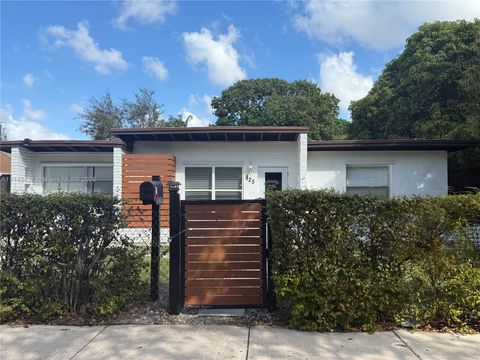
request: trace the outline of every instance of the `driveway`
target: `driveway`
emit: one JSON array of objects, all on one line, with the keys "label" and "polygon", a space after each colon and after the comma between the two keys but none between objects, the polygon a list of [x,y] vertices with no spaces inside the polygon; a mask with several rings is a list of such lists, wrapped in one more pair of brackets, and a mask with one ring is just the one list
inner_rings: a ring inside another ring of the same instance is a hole
[{"label": "driveway", "polygon": [[0,327],[0,356],[1,360],[18,359],[143,359],[325,359],[480,359],[480,335],[459,335],[421,332],[411,333],[404,330],[376,333],[372,335],[361,333],[323,333],[303,332],[274,327],[242,327],[223,325],[216,326],[160,325],[129,325],[85,327],[59,326],[48,326],[12,327],[4,325]]}]

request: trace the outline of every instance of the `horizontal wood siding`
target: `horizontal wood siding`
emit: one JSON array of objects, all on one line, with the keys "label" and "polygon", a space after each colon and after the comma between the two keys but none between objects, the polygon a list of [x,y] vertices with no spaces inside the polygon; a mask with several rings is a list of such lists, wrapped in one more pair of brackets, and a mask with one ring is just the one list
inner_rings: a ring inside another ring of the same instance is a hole
[{"label": "horizontal wood siding", "polygon": [[263,301],[263,256],[262,227],[262,203],[238,203],[234,204],[185,204],[185,305],[261,305]]},{"label": "horizontal wood siding", "polygon": [[151,205],[143,205],[139,198],[139,186],[144,181],[151,180],[152,176],[161,176],[161,180],[163,184],[163,189],[164,203],[160,206],[161,212],[161,228],[169,228],[169,199],[168,182],[175,180],[175,157],[171,154],[124,154],[122,157],[122,198],[126,203],[123,208],[127,216],[128,227],[135,228],[151,228]]}]

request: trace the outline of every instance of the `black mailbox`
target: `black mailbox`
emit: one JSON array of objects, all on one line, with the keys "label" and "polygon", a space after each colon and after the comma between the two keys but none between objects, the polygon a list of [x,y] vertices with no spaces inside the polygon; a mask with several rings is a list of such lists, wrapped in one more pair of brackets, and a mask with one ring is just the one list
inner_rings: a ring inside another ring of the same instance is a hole
[{"label": "black mailbox", "polygon": [[143,182],[140,186],[140,198],[144,205],[149,204],[154,204],[158,205],[163,203],[163,186],[161,182],[158,177],[152,177],[152,180]]}]

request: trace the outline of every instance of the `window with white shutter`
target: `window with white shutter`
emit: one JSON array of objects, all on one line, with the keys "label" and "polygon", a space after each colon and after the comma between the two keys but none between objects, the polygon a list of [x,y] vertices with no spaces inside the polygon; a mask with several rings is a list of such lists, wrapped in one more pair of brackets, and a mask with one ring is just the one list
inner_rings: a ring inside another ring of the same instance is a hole
[{"label": "window with white shutter", "polygon": [[386,166],[347,166],[346,187],[346,193],[363,195],[366,194],[371,194],[389,197],[389,168]]},{"label": "window with white shutter", "polygon": [[223,200],[242,199],[242,167],[185,167],[185,198],[188,200]]}]

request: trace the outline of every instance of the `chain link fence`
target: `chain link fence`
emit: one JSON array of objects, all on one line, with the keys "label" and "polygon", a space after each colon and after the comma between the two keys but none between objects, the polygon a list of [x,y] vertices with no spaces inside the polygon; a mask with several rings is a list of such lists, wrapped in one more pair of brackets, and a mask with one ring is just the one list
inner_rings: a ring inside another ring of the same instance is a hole
[{"label": "chain link fence", "polygon": [[125,213],[127,221],[127,227],[121,230],[122,235],[128,237],[135,245],[144,250],[146,254],[145,259],[147,265],[143,274],[145,282],[150,285],[146,287],[145,292],[146,298],[156,300],[162,307],[168,307],[169,266],[169,241],[170,233],[169,229],[165,224],[161,224],[159,234],[158,267],[158,287],[151,286],[152,276],[152,270],[155,266],[152,267],[152,223],[160,223],[160,214],[144,207],[128,201],[124,205]]}]

